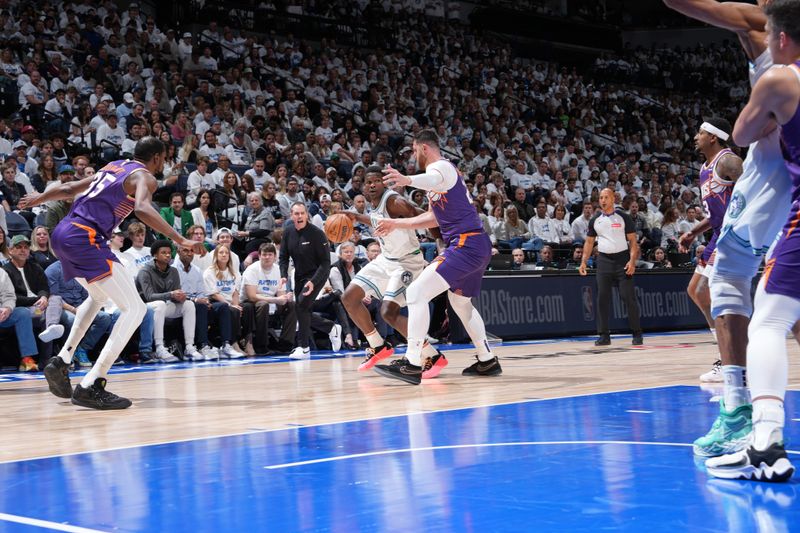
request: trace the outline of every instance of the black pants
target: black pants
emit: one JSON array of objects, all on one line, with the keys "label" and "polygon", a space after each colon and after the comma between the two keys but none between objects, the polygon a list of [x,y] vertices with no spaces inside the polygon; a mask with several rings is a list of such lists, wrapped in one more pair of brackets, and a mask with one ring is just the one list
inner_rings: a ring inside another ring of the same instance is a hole
[{"label": "black pants", "polygon": [[302,293],[305,285],[309,279],[305,278],[297,278],[294,290],[296,303],[295,308],[297,317],[298,331],[298,346],[304,348],[309,348],[309,339],[312,329],[319,331],[324,331],[329,332],[335,323],[326,320],[316,314],[312,313],[312,308],[318,294],[324,286],[324,283],[319,286],[315,286],[313,291],[305,297]]},{"label": "black pants", "polygon": [[598,301],[597,318],[597,327],[599,335],[609,335],[609,318],[612,296],[612,288],[616,283],[619,288],[620,297],[627,307],[629,325],[634,335],[641,335],[640,314],[634,288],[633,277],[625,274],[625,266],[630,259],[629,251],[616,254],[599,254],[597,268]]},{"label": "black pants", "polygon": [[[253,324],[253,344],[254,348],[257,353],[264,353],[268,351],[269,347],[269,342],[270,304],[260,301],[254,304],[251,302],[246,302],[242,304],[243,310],[243,321],[247,320],[251,320]],[[297,321],[294,301],[281,305],[277,305],[275,315],[281,318],[282,325],[279,343],[286,344],[294,345]]]}]

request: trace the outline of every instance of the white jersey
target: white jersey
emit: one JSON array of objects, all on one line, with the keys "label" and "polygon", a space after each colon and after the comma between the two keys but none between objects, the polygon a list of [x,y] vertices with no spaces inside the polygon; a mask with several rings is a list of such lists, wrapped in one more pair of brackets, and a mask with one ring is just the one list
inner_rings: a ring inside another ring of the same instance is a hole
[{"label": "white jersey", "polygon": [[[385,236],[377,238],[381,247],[381,252],[386,258],[394,260],[399,259],[411,254],[419,253],[420,245],[415,230],[398,229]],[[387,202],[389,197],[399,194],[394,191],[386,189],[380,201],[379,205],[370,212],[370,223],[373,228],[377,227],[380,220],[384,218],[391,218],[387,210]]]},{"label": "white jersey", "polygon": [[[743,164],[743,173],[736,183],[726,212],[717,246],[747,248],[752,255],[756,270],[760,261],[760,256],[766,252],[775,239],[788,215],[791,201],[791,181],[782,157],[779,140],[779,131],[775,130],[767,136],[751,144],[746,158]],[[750,66],[750,82],[753,86],[763,74],[774,66],[768,48]],[[717,265],[717,270],[728,270],[741,273],[741,264]]]}]

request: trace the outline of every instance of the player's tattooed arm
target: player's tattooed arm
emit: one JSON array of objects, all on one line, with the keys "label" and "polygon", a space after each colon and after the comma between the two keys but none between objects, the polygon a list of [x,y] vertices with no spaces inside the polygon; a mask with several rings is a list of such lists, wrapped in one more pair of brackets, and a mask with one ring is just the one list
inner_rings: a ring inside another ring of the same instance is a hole
[{"label": "player's tattooed arm", "polygon": [[742,2],[720,2],[716,0],[663,0],[666,6],[691,18],[701,21],[716,27],[736,32],[757,31],[764,31],[766,23],[766,17],[759,6]]},{"label": "player's tattooed arm", "polygon": [[63,183],[52,187],[42,193],[34,192],[28,194],[19,201],[18,206],[21,209],[33,207],[51,201],[61,200],[73,198],[77,195],[87,190],[93,181],[95,177],[87,177],[82,180]]}]

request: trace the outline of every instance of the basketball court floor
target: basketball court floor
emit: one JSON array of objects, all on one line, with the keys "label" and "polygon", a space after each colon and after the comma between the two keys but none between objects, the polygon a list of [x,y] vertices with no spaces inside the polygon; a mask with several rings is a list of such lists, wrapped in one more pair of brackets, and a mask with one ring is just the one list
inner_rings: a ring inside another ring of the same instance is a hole
[{"label": "basketball court floor", "polygon": [[[711,480],[691,452],[691,440],[706,432],[717,411],[717,387],[700,387],[697,378],[715,358],[716,349],[707,333],[646,335],[644,347],[630,347],[630,337],[614,337],[612,347],[594,348],[591,338],[507,343],[497,347],[505,373],[495,378],[465,378],[459,374],[474,355],[467,346],[446,347],[450,363],[439,378],[416,387],[355,371],[361,355],[326,354],[305,362],[274,358],[149,367],[114,367],[109,389],[134,400],[132,409],[105,413],[79,408],[51,395],[40,375],[0,374],[0,532],[185,531],[452,531],[456,532],[610,530],[645,531],[791,531],[800,529],[800,475],[784,485]],[[800,463],[800,377],[797,344],[790,345],[790,391],[787,396],[787,446],[796,465]]]}]

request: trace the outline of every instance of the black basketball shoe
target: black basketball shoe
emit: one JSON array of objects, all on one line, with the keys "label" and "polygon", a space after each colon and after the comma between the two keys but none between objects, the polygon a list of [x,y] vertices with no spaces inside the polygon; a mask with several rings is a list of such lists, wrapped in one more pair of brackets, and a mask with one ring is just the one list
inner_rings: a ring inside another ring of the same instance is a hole
[{"label": "black basketball shoe", "polygon": [[735,453],[709,459],[706,462],[708,473],[715,477],[726,479],[741,479],[774,482],[783,482],[791,478],[795,470],[787,456],[783,443],[774,443],[762,451],[756,450],[752,444],[743,450]]},{"label": "black basketball shoe", "polygon": [[61,357],[55,356],[50,359],[43,372],[49,387],[50,392],[60,398],[72,398],[73,390],[69,377],[69,364],[64,362]]},{"label": "black basketball shoe", "polygon": [[76,386],[72,396],[72,403],[79,406],[102,410],[109,410],[124,409],[129,407],[133,404],[130,400],[118,396],[105,390],[107,380],[104,378],[97,378],[92,386],[88,388],[84,388],[80,385]]},{"label": "black basketball shoe", "polygon": [[403,381],[411,384],[420,385],[422,377],[422,367],[413,365],[405,358],[401,358],[394,361],[388,365],[378,365],[374,367],[375,371],[382,376]]},{"label": "black basketball shoe", "polygon": [[478,360],[473,364],[462,371],[462,375],[467,376],[493,376],[502,374],[502,370],[497,355],[488,361],[482,361]]}]

